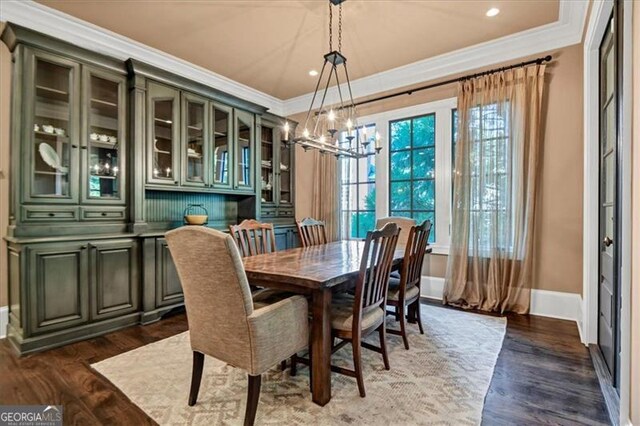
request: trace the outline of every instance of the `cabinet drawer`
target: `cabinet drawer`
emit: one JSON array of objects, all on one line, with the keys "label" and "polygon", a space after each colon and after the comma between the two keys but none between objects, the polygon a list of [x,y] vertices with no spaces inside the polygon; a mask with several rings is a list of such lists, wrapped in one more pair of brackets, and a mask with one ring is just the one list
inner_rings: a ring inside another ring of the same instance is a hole
[{"label": "cabinet drawer", "polygon": [[266,217],[270,218],[276,216],[276,210],[274,209],[262,209],[261,211],[261,215],[263,218]]},{"label": "cabinet drawer", "polygon": [[106,220],[116,221],[121,220],[125,220],[126,216],[126,207],[92,207],[90,208],[81,208],[81,220],[85,221]]},{"label": "cabinet drawer", "polygon": [[28,222],[69,221],[76,221],[78,218],[78,207],[52,206],[22,206],[22,215],[23,221]]},{"label": "cabinet drawer", "polygon": [[294,210],[292,209],[284,209],[280,208],[282,209],[278,209],[278,215],[281,217],[293,217],[294,215]]}]

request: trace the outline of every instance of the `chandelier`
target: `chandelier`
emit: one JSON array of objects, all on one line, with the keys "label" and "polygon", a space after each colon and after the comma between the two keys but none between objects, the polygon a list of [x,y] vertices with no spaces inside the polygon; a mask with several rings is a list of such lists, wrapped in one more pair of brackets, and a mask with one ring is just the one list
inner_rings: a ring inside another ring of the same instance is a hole
[{"label": "chandelier", "polygon": [[[337,157],[362,158],[377,154],[381,150],[379,133],[367,134],[366,126],[359,126],[348,73],[346,57],[342,53],[342,3],[347,0],[329,0],[329,53],[324,55],[324,62],[314,91],[301,134],[290,135],[289,123],[285,122],[283,129],[283,139],[285,143],[292,142],[301,146],[306,150],[311,149],[316,149],[323,153],[333,154]],[[333,7],[338,7],[338,44],[337,51],[333,49]],[[326,105],[327,95],[332,82],[336,85],[340,103],[332,105]],[[342,75],[348,93],[344,94],[340,75]]]}]

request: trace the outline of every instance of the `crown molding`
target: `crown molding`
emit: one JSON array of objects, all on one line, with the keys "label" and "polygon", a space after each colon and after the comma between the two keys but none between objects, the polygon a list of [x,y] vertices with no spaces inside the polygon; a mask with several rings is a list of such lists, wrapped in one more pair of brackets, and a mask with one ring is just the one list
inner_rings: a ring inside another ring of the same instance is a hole
[{"label": "crown molding", "polygon": [[[8,21],[46,34],[87,49],[122,60],[133,58],[165,70],[268,108],[271,113],[282,116],[306,111],[311,101],[312,93],[284,100],[270,95],[154,48],[30,0],[4,1],[0,9],[0,21]],[[576,44],[581,42],[589,2],[566,0],[560,0],[559,18],[556,22],[416,62],[352,81],[353,92],[362,97],[488,66]],[[337,88],[329,88],[328,101],[334,104],[338,98]]]},{"label": "crown molding", "polygon": [[217,89],[237,97],[268,108],[271,112],[281,115],[283,111],[283,101],[277,98],[164,52],[103,28],[38,3],[32,0],[22,0],[20,1],[3,1],[0,7],[0,21],[11,22],[62,40],[69,43],[124,61],[132,58]]},{"label": "crown molding", "polygon": [[[352,90],[359,98],[420,83],[501,63],[580,43],[582,38],[589,3],[585,1],[560,0],[559,19],[555,22],[454,51],[358,79],[351,82]],[[308,110],[313,94],[308,93],[284,101],[284,115],[289,115]],[[327,104],[337,103],[339,98],[336,87],[331,87],[327,94]],[[346,88],[344,84],[343,92]]]}]

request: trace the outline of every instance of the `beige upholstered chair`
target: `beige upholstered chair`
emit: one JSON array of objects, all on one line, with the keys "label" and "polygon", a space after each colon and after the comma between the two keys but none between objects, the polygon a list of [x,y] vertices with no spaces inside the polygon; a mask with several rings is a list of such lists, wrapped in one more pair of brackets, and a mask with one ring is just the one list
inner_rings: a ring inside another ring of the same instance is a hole
[{"label": "beige upholstered chair", "polygon": [[391,275],[387,298],[387,304],[395,308],[395,315],[400,324],[400,330],[388,329],[388,333],[402,336],[405,348],[409,350],[409,345],[406,330],[406,310],[408,306],[410,319],[418,322],[420,333],[424,334],[423,327],[420,316],[420,295],[421,273],[432,224],[428,219],[420,225],[410,227],[408,234],[408,239],[405,250],[402,266],[399,279]]},{"label": "beige upholstered chair", "polygon": [[397,224],[400,229],[400,233],[398,239],[398,246],[405,246],[407,243],[409,235],[409,231],[411,227],[416,225],[416,221],[411,218],[403,217],[397,216],[399,217],[389,217],[377,219],[376,224],[376,229],[380,229],[384,227],[387,223],[393,223]]},{"label": "beige upholstered chair", "polygon": [[261,375],[273,366],[308,346],[308,308],[306,299],[301,296],[292,296],[258,308],[254,305],[239,251],[231,236],[218,231],[203,227],[189,226],[170,231],[165,235],[183,287],[193,358],[193,369],[189,405],[194,405],[197,400],[205,354],[247,371],[249,378],[248,396],[245,417],[245,425],[253,424],[260,392]]}]

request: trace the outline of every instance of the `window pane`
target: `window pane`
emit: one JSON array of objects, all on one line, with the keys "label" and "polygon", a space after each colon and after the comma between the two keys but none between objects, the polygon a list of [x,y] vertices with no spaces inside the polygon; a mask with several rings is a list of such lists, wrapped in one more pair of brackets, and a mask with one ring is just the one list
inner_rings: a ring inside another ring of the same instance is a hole
[{"label": "window pane", "polygon": [[407,180],[411,178],[411,151],[402,151],[398,152],[392,152],[390,156],[390,180],[401,180],[405,179]]},{"label": "window pane", "polygon": [[413,120],[413,147],[435,146],[435,114],[431,114]]},{"label": "window pane", "polygon": [[431,220],[432,225],[428,241],[430,244],[435,242],[435,211],[430,211],[428,212],[418,212],[414,213],[413,218],[415,219],[417,224],[421,224],[424,220]]},{"label": "window pane", "polygon": [[418,149],[414,150],[413,155],[413,177],[418,179],[429,178],[435,178],[435,148],[425,148],[423,149]]},{"label": "window pane", "polygon": [[403,120],[401,121],[392,122],[390,126],[391,140],[390,150],[396,150],[409,148],[411,144],[411,135],[410,128],[411,120]]},{"label": "window pane", "polygon": [[414,183],[413,198],[413,209],[418,210],[435,210],[435,189],[434,180],[426,180],[424,181],[417,181]]},{"label": "window pane", "polygon": [[390,187],[390,210],[411,210],[411,182],[391,182]]},{"label": "window pane", "polygon": [[357,238],[365,238],[368,231],[375,229],[375,212],[359,212],[358,215],[358,225]]},{"label": "window pane", "polygon": [[358,196],[359,200],[357,207],[358,210],[368,210],[375,211],[375,184],[371,183],[372,184],[359,184],[358,186],[359,192]]}]

